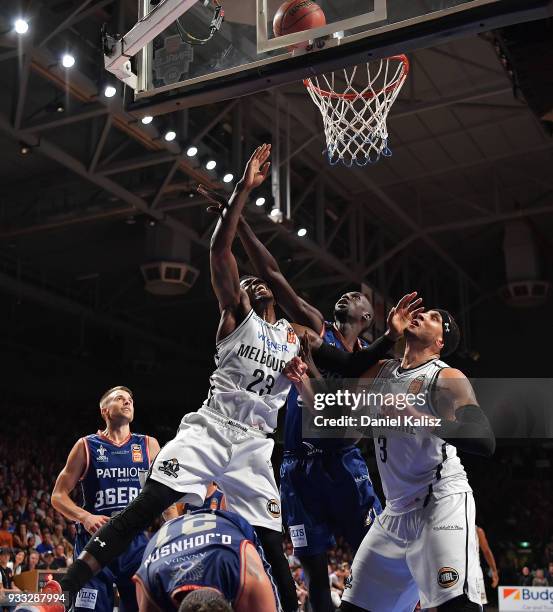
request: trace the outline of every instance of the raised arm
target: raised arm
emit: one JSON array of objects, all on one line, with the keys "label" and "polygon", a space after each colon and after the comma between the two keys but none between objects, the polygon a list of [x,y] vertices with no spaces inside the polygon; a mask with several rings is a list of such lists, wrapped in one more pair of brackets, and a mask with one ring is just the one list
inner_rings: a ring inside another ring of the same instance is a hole
[{"label": "raised arm", "polygon": [[268,283],[279,305],[291,320],[319,332],[321,331],[324,319],[320,311],[298,296],[282,273],[276,260],[265,246],[257,237],[243,216],[238,223],[238,234],[257,275]]},{"label": "raised arm", "polygon": [[227,206],[221,212],[220,217],[211,239],[210,252],[211,280],[213,288],[218,300],[222,318],[218,334],[218,340],[222,339],[234,330],[249,309],[249,303],[246,295],[240,288],[238,268],[236,260],[232,252],[232,245],[235,238],[239,219],[245,204],[252,190],[262,184],[268,173],[270,164],[267,160],[270,154],[270,145],[264,144],[256,149],[247,164],[242,178],[237,184]]}]

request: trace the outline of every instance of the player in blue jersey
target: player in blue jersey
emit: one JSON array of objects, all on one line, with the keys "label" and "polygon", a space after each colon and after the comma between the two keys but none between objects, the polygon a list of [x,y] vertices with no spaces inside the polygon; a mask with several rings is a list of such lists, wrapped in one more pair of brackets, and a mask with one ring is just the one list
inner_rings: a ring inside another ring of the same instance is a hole
[{"label": "player in blue jersey", "polygon": [[[142,563],[134,578],[141,612],[155,612],[175,610],[215,610],[223,612],[231,609],[237,612],[277,612],[278,604],[270,577],[270,571],[254,530],[247,521],[234,513],[217,510],[208,512],[199,510],[166,523],[151,540],[145,550]],[[200,609],[199,602],[205,604]]]},{"label": "player in blue jersey", "polygon": [[[328,578],[326,551],[333,545],[335,535],[343,535],[354,551],[358,548],[375,514],[382,511],[380,502],[374,491],[366,463],[359,449],[349,439],[302,439],[302,405],[296,389],[292,387],[288,397],[284,436],[285,454],[280,473],[281,479],[280,488],[284,522],[288,527],[295,554],[301,561],[308,578],[311,606],[315,612],[330,612],[333,608]],[[346,293],[334,304],[334,322],[327,322],[319,311],[297,295],[282,273],[276,260],[256,236],[243,217],[237,231],[256,273],[268,283],[278,303],[293,321],[321,333],[323,343],[351,353],[368,345],[359,337],[373,325],[373,308],[367,297],[356,291]],[[411,293],[403,298],[389,314],[386,334],[370,346],[375,361],[383,357],[401,335],[411,320],[418,312],[422,300],[416,298],[416,293]],[[331,372],[323,372],[323,376],[336,376]]]},{"label": "player in blue jersey", "polygon": [[[71,450],[64,468],[58,476],[52,495],[52,505],[65,517],[78,523],[75,547],[75,558],[80,553],[89,539],[111,516],[126,507],[140,492],[139,470],[147,471],[160,448],[156,438],[130,432],[130,425],[134,416],[134,403],[131,391],[120,385],[107,391],[100,400],[100,410],[106,426],[104,430],[79,439]],[[99,612],[112,612],[114,599],[113,584],[117,585],[121,600],[119,609],[126,612],[138,609],[132,577],[140,564],[147,540],[144,534],[139,534],[132,542],[128,550],[89,581],[77,594],[74,610],[95,610]],[[70,494],[80,481],[84,503],[81,508],[70,498]]]}]

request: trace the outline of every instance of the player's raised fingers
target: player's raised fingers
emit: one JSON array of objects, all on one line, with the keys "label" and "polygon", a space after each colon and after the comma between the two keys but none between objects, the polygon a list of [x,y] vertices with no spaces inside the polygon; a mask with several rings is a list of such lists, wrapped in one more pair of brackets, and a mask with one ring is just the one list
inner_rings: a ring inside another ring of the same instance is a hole
[{"label": "player's raised fingers", "polygon": [[411,311],[415,310],[418,306],[419,307],[423,300],[421,299],[423,298],[419,298],[408,304],[408,310]]}]

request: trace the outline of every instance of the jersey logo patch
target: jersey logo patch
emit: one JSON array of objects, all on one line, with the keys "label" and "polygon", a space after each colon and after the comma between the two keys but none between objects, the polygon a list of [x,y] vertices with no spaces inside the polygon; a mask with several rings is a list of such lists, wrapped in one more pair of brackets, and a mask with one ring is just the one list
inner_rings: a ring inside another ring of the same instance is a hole
[{"label": "jersey logo patch", "polygon": [[410,383],[407,393],[414,394],[418,394],[423,385],[425,380],[425,376],[424,375],[416,378]]},{"label": "jersey logo patch", "polygon": [[140,444],[133,444],[131,447],[132,457],[132,461],[138,463],[142,463],[143,459],[142,448]]},{"label": "jersey logo patch", "polygon": [[459,578],[459,574],[457,570],[451,567],[442,567],[438,572],[437,581],[440,587],[445,588],[450,588],[458,582]]},{"label": "jersey logo patch", "polygon": [[108,461],[108,457],[106,454],[106,449],[102,446],[104,445],[100,445],[100,446],[97,450],[98,455],[97,456],[97,461],[102,462],[106,462]]},{"label": "jersey logo patch", "polygon": [[167,475],[172,477],[177,478],[177,474],[179,470],[180,466],[176,458],[171,458],[173,459],[163,461],[161,466],[157,469],[163,473]]},{"label": "jersey logo patch", "polygon": [[292,542],[294,549],[301,547],[304,547],[308,545],[307,540],[306,532],[304,524],[297,524],[289,527],[290,538]]},{"label": "jersey logo patch", "polygon": [[296,336],[295,332],[293,328],[289,327],[287,331],[287,343],[291,344],[295,344],[296,342]]},{"label": "jersey logo patch", "polygon": [[98,594],[98,590],[94,589],[84,588],[78,592],[76,599],[75,606],[88,609],[95,609]]},{"label": "jersey logo patch", "polygon": [[275,518],[279,518],[281,515],[280,505],[279,502],[275,499],[270,499],[267,503],[266,507],[268,512],[271,516]]}]

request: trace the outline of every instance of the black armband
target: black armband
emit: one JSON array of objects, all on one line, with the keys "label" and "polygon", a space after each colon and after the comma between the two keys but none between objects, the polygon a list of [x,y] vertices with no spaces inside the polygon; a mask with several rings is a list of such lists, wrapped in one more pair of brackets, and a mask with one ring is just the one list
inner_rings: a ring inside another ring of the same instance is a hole
[{"label": "black armband", "polygon": [[456,421],[451,421],[442,419],[441,424],[434,432],[446,441],[451,443],[459,449],[469,453],[486,456],[490,456],[494,453],[496,444],[495,437],[488,419],[480,407],[476,405],[466,405],[457,409],[455,413]]},{"label": "black armband", "polygon": [[387,352],[394,346],[395,342],[387,336],[383,335],[367,347],[351,353],[343,351],[323,342],[321,346],[313,352],[313,357],[316,365],[325,370],[339,374],[345,378],[357,378],[364,374],[367,370],[381,359],[385,357]]}]

